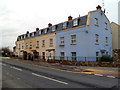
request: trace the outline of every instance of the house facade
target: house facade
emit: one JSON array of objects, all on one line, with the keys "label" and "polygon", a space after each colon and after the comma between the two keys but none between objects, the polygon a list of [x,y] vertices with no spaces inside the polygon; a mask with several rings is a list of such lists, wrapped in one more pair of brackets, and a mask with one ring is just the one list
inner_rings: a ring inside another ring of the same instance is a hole
[{"label": "house facade", "polygon": [[63,32],[58,32],[56,35],[56,56],[61,56],[57,59],[65,58],[63,59],[69,60],[86,61],[84,60],[91,61],[96,61],[96,57],[101,57],[103,55],[108,55],[112,56],[112,37],[110,29],[110,23],[109,21],[102,10],[101,11],[101,7],[97,7],[97,10],[89,12],[87,16],[85,16],[71,20],[73,28],[67,30]]},{"label": "house facade", "polygon": [[111,25],[112,39],[113,41],[112,42],[113,50],[118,49],[120,49],[120,25],[119,25],[114,22],[113,22],[109,25]]},{"label": "house facade", "polygon": [[[16,43],[16,52],[18,56],[22,57],[22,56],[26,59],[25,57],[29,57],[33,56],[33,57],[37,56],[41,56],[42,58],[47,60],[47,59],[51,58],[69,60],[75,60],[79,61],[83,60],[96,61],[96,57],[98,57],[104,55],[108,55],[112,56],[112,38],[110,28],[110,23],[103,11],[102,11],[100,6],[97,7],[97,10],[91,11],[87,15],[73,19],[71,16],[69,16],[67,21],[54,25],[53,25],[50,23],[49,23],[47,28],[42,29],[36,28],[36,31],[30,33],[28,32],[25,34],[18,36]],[[89,57],[89,59],[83,58],[81,57]]]}]

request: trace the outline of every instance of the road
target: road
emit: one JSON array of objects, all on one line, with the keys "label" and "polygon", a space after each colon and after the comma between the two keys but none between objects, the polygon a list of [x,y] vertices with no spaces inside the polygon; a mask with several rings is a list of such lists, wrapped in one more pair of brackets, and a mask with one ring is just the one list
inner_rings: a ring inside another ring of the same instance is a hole
[{"label": "road", "polygon": [[0,63],[1,66],[2,64],[2,88],[92,88],[92,90],[98,88],[113,88],[113,90],[118,86],[118,78],[103,77],[98,75],[93,75],[78,73],[74,73],[70,72],[62,71],[56,69],[52,69],[48,67],[49,68],[45,67],[26,64],[21,63],[17,61],[7,60],[2,60]]}]

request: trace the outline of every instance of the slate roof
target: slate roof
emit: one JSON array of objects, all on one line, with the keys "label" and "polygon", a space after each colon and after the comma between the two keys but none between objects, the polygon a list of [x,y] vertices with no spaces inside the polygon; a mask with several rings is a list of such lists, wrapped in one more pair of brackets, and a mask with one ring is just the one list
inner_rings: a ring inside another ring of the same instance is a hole
[{"label": "slate roof", "polygon": [[[50,27],[44,28],[44,29],[41,29],[37,31],[31,32],[31,33],[29,33],[30,34],[34,33],[34,36],[31,35],[30,37],[28,37],[28,33],[21,35],[18,36],[17,41],[19,41],[19,40],[24,40],[24,39],[27,39],[32,37],[37,37],[37,36],[45,35],[45,34],[53,33],[53,31],[52,31],[52,27],[55,27],[55,31],[54,32],[61,31],[61,30],[69,29],[74,27],[82,26],[82,25],[86,25],[86,22],[87,22],[87,17],[88,15],[85,15],[86,16],[79,17],[68,21],[67,21],[57,24]],[[78,20],[78,25],[77,26],[73,26],[73,21],[76,19]],[[64,29],[63,26],[64,23],[67,23],[67,27]],[[45,30],[47,29],[47,33],[45,33]],[[39,33],[41,31],[41,34]],[[23,38],[25,36],[25,38]],[[22,38],[21,38],[22,37]]]}]

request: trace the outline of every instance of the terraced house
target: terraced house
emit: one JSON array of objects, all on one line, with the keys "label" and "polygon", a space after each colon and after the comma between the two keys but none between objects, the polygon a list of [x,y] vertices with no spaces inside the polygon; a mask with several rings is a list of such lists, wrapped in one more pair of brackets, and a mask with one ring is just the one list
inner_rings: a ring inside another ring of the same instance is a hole
[{"label": "terraced house", "polygon": [[52,58],[60,60],[75,60],[79,61],[84,60],[95,61],[97,60],[96,57],[99,57],[103,55],[108,55],[112,56],[112,38],[110,28],[110,23],[104,12],[103,10],[102,12],[101,6],[97,5],[96,10],[88,12],[88,15],[83,16],[72,19],[74,18],[71,16],[69,16],[67,21],[54,25],[53,25],[50,23],[49,23],[47,28],[42,29],[36,28],[36,31],[30,33],[28,32],[25,34],[18,36],[16,43],[16,52],[18,56],[25,57],[31,57],[31,56],[35,57],[40,56],[44,59]]}]

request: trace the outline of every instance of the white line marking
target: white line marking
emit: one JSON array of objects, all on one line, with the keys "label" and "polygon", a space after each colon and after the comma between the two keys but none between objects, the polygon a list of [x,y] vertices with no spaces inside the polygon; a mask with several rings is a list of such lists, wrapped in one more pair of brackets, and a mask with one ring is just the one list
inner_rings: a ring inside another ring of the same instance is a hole
[{"label": "white line marking", "polygon": [[2,64],[2,65],[7,66],[6,64]]},{"label": "white line marking", "polygon": [[15,67],[9,67],[20,71],[21,71],[23,70]]},{"label": "white line marking", "polygon": [[113,76],[106,76],[110,78],[116,78]]},{"label": "white line marking", "polygon": [[101,74],[93,74],[99,76],[104,76]]},{"label": "white line marking", "polygon": [[67,86],[68,83],[61,81],[51,78],[44,76],[34,73],[32,73],[33,75],[44,78],[50,80],[64,84],[66,84]]}]

